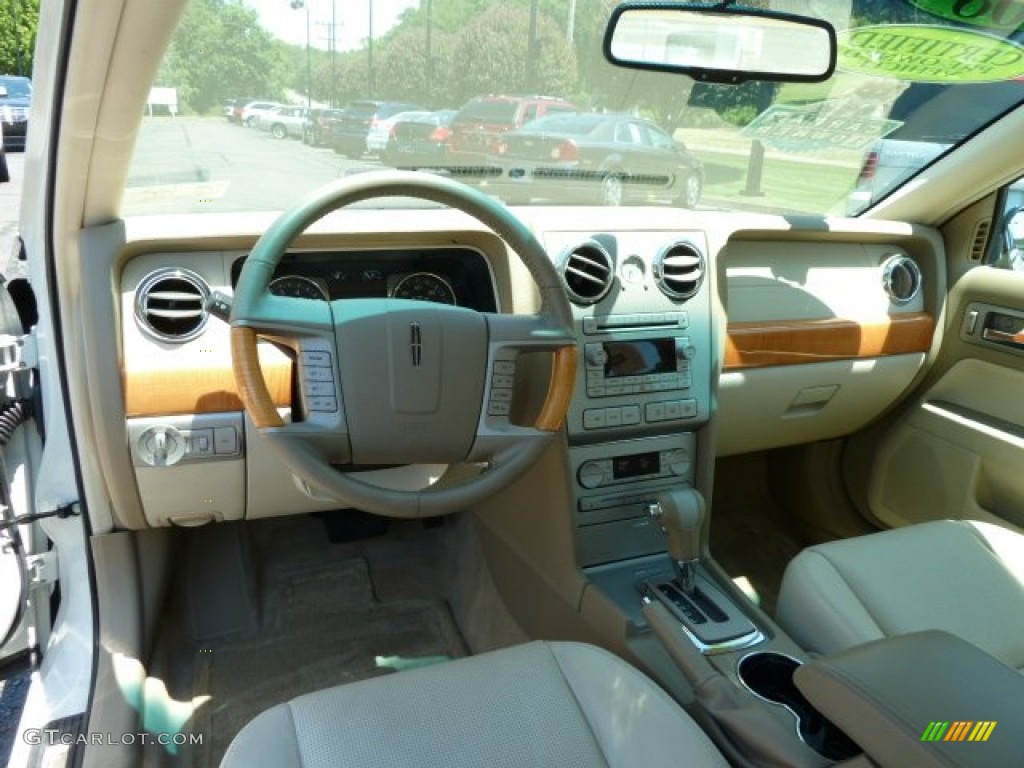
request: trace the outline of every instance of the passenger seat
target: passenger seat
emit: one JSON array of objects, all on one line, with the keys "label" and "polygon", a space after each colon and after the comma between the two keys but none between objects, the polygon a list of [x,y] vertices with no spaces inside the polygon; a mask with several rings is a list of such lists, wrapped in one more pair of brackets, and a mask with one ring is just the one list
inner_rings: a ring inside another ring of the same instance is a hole
[{"label": "passenger seat", "polygon": [[983,522],[943,520],[812,546],[790,561],[784,576],[776,611],[777,621],[807,652],[825,654],[886,637],[930,629],[944,630],[976,645],[1009,666],[1024,671],[1024,534]]}]

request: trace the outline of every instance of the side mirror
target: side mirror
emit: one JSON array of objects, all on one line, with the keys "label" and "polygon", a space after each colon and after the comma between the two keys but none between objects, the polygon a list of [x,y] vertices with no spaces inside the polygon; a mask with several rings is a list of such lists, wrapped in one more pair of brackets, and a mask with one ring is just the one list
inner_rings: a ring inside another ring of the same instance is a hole
[{"label": "side mirror", "polygon": [[611,63],[627,68],[681,73],[703,82],[736,84],[749,80],[793,82],[818,82],[829,79],[836,67],[837,43],[835,30],[827,21],[766,10],[669,2],[627,2],[617,7],[611,15],[604,38],[604,54]]}]

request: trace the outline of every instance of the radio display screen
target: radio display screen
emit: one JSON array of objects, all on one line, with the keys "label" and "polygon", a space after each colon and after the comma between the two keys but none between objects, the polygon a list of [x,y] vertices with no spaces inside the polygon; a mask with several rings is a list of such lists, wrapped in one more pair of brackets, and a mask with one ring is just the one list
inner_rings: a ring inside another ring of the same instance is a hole
[{"label": "radio display screen", "polygon": [[660,454],[656,451],[647,453],[616,457],[612,459],[613,479],[625,479],[656,474],[660,473]]},{"label": "radio display screen", "polygon": [[604,342],[604,347],[607,358],[604,373],[605,378],[612,378],[664,373],[672,373],[676,372],[675,343],[674,338],[660,338],[662,339]]}]

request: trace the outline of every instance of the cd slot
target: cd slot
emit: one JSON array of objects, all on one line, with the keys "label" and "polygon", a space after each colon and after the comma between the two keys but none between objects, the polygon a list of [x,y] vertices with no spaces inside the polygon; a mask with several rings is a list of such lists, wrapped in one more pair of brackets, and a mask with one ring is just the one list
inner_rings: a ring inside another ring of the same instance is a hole
[{"label": "cd slot", "polygon": [[653,313],[610,315],[600,315],[583,319],[583,329],[585,334],[591,335],[604,332],[630,330],[651,330],[665,328],[688,328],[688,318],[686,312],[670,312],[668,313]]}]

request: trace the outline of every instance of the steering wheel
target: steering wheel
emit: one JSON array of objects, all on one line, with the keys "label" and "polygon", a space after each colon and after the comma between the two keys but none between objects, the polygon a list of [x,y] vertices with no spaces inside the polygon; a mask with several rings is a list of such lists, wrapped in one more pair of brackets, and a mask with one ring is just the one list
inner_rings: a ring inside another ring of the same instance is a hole
[{"label": "steering wheel", "polygon": [[[241,399],[252,421],[290,470],[308,485],[349,506],[391,517],[419,517],[455,512],[479,502],[512,482],[539,458],[564,421],[575,382],[577,359],[570,306],[556,271],[540,243],[507,208],[483,194],[450,179],[414,172],[385,171],[360,174],[326,185],[281,215],[256,243],[237,281],[230,319],[233,372]],[[317,301],[272,295],[268,288],[275,269],[292,242],[313,223],[332,211],[367,199],[401,196],[433,201],[463,211],[490,228],[518,254],[536,283],[542,303],[534,315],[507,315],[420,301],[384,298]],[[385,489],[360,480],[343,465],[455,464],[463,462],[483,462],[487,469],[456,486],[409,491]],[[257,335],[265,336],[294,350],[302,420],[285,423],[274,406],[258,363]],[[509,419],[520,352],[553,352],[552,373],[545,402],[533,426],[516,424]]]}]

